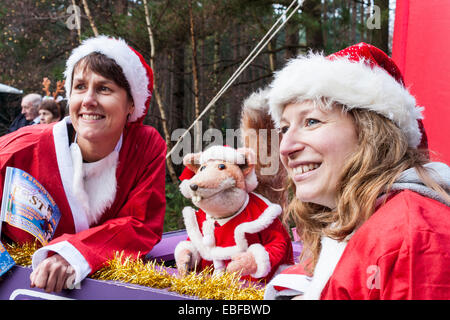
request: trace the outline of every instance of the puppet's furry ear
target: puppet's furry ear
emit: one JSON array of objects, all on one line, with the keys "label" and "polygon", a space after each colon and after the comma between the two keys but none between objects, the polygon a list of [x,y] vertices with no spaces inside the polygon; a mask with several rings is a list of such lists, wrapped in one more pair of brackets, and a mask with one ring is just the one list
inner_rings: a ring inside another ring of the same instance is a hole
[{"label": "puppet's furry ear", "polygon": [[189,169],[195,173],[196,173],[200,166],[200,162],[201,152],[197,153],[190,153],[186,155],[183,159],[183,164]]},{"label": "puppet's furry ear", "polygon": [[258,182],[255,170],[256,160],[256,155],[254,151],[252,149],[248,148],[240,148],[236,150],[245,156],[245,166],[242,167],[242,171],[244,175],[245,179],[246,187],[246,191],[249,193],[253,191],[257,186]]}]

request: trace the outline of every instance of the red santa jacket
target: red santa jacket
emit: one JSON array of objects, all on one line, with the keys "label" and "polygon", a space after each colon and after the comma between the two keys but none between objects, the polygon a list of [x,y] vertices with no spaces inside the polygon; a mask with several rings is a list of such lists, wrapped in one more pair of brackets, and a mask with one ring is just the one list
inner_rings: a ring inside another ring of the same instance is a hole
[{"label": "red santa jacket", "polygon": [[[57,160],[53,131],[54,124],[29,126],[0,138],[0,180],[3,186],[6,166],[19,168],[29,173],[43,185],[53,197],[62,214],[53,239],[49,244],[53,244],[65,240],[75,247],[83,256],[89,264],[92,273],[99,269],[106,261],[112,258],[115,251],[124,251],[126,255],[146,254],[161,240],[165,207],[165,156],[166,146],[162,138],[154,128],[137,123],[129,123],[125,128],[116,172],[117,190],[113,203],[103,214],[97,223],[80,232],[76,232],[73,215],[67,196],[67,190],[64,189]],[[19,229],[5,224],[3,228],[4,233],[12,240],[20,243],[34,240],[31,235]],[[4,188],[0,188],[1,195]]]},{"label": "red santa jacket", "polygon": [[[444,204],[406,189],[393,196],[370,217],[352,236],[347,245],[328,239],[321,242],[329,249],[323,248],[314,272],[314,277],[310,278],[300,269],[283,272],[279,279],[275,279],[268,287],[266,298],[273,298],[277,293],[281,295],[285,292],[290,295],[302,293],[311,297],[311,291],[315,291],[320,299],[387,299],[391,300],[408,299],[450,299],[450,218],[450,208]],[[325,268],[334,264],[333,268]]]},{"label": "red santa jacket", "polygon": [[290,237],[278,218],[282,207],[271,203],[266,199],[254,193],[250,193],[247,203],[241,211],[222,225],[207,217],[204,211],[200,209],[196,213],[191,207],[186,207],[183,211],[187,232],[189,237],[187,241],[179,244],[176,249],[175,256],[183,248],[187,248],[193,253],[193,257],[200,269],[213,265],[215,269],[225,269],[227,264],[231,261],[231,257],[240,252],[251,251],[255,257],[258,269],[253,275],[242,277],[246,279],[256,281],[269,281],[280,266],[289,264],[293,264],[293,251]]}]

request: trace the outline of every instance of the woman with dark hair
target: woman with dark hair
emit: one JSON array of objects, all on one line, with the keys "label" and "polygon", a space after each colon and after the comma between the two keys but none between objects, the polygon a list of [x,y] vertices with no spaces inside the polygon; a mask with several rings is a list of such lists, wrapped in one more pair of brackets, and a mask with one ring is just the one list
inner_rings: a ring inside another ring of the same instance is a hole
[{"label": "woman with dark hair", "polygon": [[[60,121],[47,126],[32,126],[0,139],[0,181],[4,181],[6,166],[17,167],[29,173],[43,185],[54,199],[61,212],[61,216],[52,241],[34,252],[32,263],[31,285],[50,291],[58,291],[76,284],[99,269],[118,251],[135,257],[148,253],[161,238],[165,208],[165,162],[166,144],[155,128],[142,124],[149,107],[153,82],[152,71],[141,55],[120,39],[101,36],[85,40],[79,47],[74,49],[66,64],[65,85],[69,108],[69,115]],[[21,243],[34,240],[32,235],[6,224],[3,229],[6,236],[13,241]],[[75,283],[67,283],[74,278]]]},{"label": "woman with dark hair", "polygon": [[268,97],[272,117],[281,134],[280,151],[281,160],[287,171],[294,192],[287,214],[292,218],[304,246],[299,264],[274,278],[266,290],[266,299],[296,296],[303,299],[450,299],[450,195],[450,169],[445,163],[431,162],[428,157],[427,142],[421,121],[422,109],[404,86],[402,75],[393,61],[383,51],[361,42],[327,57],[314,53],[291,60],[275,77]]},{"label": "woman with dark hair", "polygon": [[60,108],[57,102],[52,98],[44,98],[39,107],[38,110],[39,115],[41,124],[47,124],[61,120],[61,115]]}]

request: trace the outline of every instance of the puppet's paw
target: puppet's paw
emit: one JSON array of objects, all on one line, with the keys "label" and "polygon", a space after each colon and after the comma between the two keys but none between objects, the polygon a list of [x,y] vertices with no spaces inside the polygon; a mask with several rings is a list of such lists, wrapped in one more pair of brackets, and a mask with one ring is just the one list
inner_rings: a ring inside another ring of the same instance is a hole
[{"label": "puppet's paw", "polygon": [[240,253],[232,257],[232,261],[227,265],[226,271],[231,273],[236,272],[240,272],[242,276],[243,276],[255,273],[257,270],[257,264],[254,255],[250,252],[243,252],[245,253]]},{"label": "puppet's paw", "polygon": [[191,262],[192,260],[192,252],[187,249],[183,249],[179,251],[176,257],[176,264],[179,276],[180,275],[184,275],[189,271]]}]

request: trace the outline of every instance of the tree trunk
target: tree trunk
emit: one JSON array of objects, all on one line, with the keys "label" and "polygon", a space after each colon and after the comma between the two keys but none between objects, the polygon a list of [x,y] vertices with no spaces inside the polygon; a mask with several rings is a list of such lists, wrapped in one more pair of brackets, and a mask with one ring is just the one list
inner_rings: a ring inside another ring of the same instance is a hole
[{"label": "tree trunk", "polygon": [[116,13],[117,14],[122,15],[127,13],[128,7],[128,0],[123,0],[117,1],[117,0],[113,2],[114,4],[114,10]]},{"label": "tree trunk", "polygon": [[366,13],[365,15],[366,5],[364,0],[360,4],[360,17],[361,33],[361,37],[360,41],[362,42],[366,41],[366,32],[367,28],[366,23]]},{"label": "tree trunk", "polygon": [[302,14],[304,18],[306,31],[306,40],[308,48],[319,49],[323,49],[324,47],[321,18],[322,14],[322,5],[321,0],[304,0],[302,8],[303,9]]},{"label": "tree trunk", "polygon": [[[150,49],[150,66],[154,73],[153,76],[153,95],[155,98],[157,106],[160,112],[163,130],[168,151],[171,149],[171,145],[170,134],[168,129],[166,116],[159,90],[154,64],[155,56],[155,51],[154,38],[153,33],[151,27],[149,14],[148,10],[147,1],[143,0],[146,19],[147,28],[149,37]],[[167,158],[166,161],[168,171],[172,181],[174,184],[178,184],[178,180],[170,158]]]},{"label": "tree trunk", "polygon": [[375,28],[371,30],[372,38],[372,44],[382,50],[389,55],[389,0],[374,0],[374,5],[380,7],[380,29]]},{"label": "tree trunk", "polygon": [[328,46],[328,28],[329,30],[328,21],[328,0],[324,0],[322,4],[322,34],[324,46],[324,48],[327,48]]},{"label": "tree trunk", "polygon": [[356,43],[357,42],[356,37],[357,18],[357,5],[356,1],[352,0],[351,7],[351,17],[352,15],[351,22],[351,35],[352,43]]},{"label": "tree trunk", "polygon": [[98,36],[99,34],[98,29],[97,29],[93,18],[90,11],[86,0],[82,0],[82,1],[84,8],[86,14],[90,23],[92,29],[95,36]]},{"label": "tree trunk", "polygon": [[286,47],[285,56],[285,60],[296,57],[298,53],[299,40],[299,32],[300,24],[297,19],[296,20],[294,15],[289,22],[286,25],[286,29],[285,27],[286,32],[285,43]]},{"label": "tree trunk", "polygon": [[[213,66],[213,87],[214,93],[217,93],[219,89],[219,72],[220,50],[220,36],[218,32],[215,32],[214,35],[213,58],[214,59]],[[216,128],[216,106],[214,105],[210,108],[209,117],[209,128]]]},{"label": "tree trunk", "polygon": [[[200,114],[199,97],[199,80],[198,76],[197,53],[197,47],[195,31],[194,19],[192,5],[192,0],[188,2],[189,9],[190,29],[191,42],[192,56],[192,68],[193,82],[194,104],[194,116],[196,120]],[[194,150],[197,152],[202,149],[202,135],[201,124],[201,120],[196,123],[194,130]]]},{"label": "tree trunk", "polygon": [[[78,36],[79,43],[81,44],[82,40],[81,35],[81,17],[77,17],[76,19],[77,23],[77,27],[76,28]],[[75,0],[71,0],[72,2],[73,7],[79,7],[76,4]]]},{"label": "tree trunk", "polygon": [[272,41],[269,41],[267,45],[267,46],[269,53],[269,66],[272,73],[274,73],[276,70],[276,53],[274,52],[274,48],[275,49],[273,44]]}]

